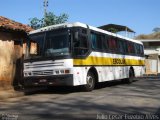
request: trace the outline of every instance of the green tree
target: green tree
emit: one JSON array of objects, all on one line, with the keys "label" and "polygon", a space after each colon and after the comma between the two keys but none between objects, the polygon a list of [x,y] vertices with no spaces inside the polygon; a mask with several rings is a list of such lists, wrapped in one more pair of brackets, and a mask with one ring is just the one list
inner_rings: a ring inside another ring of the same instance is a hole
[{"label": "green tree", "polygon": [[29,26],[30,26],[35,29],[37,29],[48,26],[62,23],[67,22],[68,18],[68,14],[66,14],[64,13],[58,16],[56,15],[52,12],[47,12],[45,17],[40,19],[36,18],[38,17],[30,18],[29,21]]},{"label": "green tree", "polygon": [[29,21],[30,21],[29,26],[30,26],[35,29],[38,29],[42,27],[42,21],[36,17],[32,18],[30,18]]},{"label": "green tree", "polygon": [[160,32],[160,27],[157,27],[152,30],[155,32]]}]

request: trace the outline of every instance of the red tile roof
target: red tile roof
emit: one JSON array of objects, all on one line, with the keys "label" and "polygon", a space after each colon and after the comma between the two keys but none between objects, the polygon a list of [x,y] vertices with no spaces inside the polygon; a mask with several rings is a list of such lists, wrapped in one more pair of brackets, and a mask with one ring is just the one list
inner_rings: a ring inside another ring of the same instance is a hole
[{"label": "red tile roof", "polygon": [[4,17],[0,16],[0,28],[2,28],[12,30],[18,31],[29,32],[33,30],[34,30],[34,29],[27,25],[25,25],[21,23],[14,21]]}]

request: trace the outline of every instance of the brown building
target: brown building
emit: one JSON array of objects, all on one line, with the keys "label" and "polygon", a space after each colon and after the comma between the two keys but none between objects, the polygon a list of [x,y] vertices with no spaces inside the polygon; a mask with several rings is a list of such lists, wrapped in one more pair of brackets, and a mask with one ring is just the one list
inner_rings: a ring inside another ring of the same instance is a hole
[{"label": "brown building", "polygon": [[18,86],[21,82],[22,73],[22,69],[23,65],[22,65],[24,53],[25,53],[25,49],[27,38],[27,32],[33,30],[31,27],[27,26],[4,17],[0,16],[0,89],[7,89],[14,88],[11,86]]}]

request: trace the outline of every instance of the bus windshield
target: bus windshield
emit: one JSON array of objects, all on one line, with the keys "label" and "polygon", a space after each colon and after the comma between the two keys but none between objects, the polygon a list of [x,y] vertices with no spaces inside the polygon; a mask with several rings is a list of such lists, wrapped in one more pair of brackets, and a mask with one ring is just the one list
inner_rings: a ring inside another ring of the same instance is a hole
[{"label": "bus windshield", "polygon": [[65,55],[69,55],[69,45],[67,37],[67,34],[63,33],[65,34],[57,34],[55,35],[51,33],[49,33],[46,38],[46,46],[44,51],[44,55],[48,57],[57,56]]},{"label": "bus windshield", "polygon": [[64,56],[71,54],[69,52],[69,41],[68,32],[63,30],[61,31],[52,31],[40,33],[30,35],[29,50],[29,58],[46,57]]}]

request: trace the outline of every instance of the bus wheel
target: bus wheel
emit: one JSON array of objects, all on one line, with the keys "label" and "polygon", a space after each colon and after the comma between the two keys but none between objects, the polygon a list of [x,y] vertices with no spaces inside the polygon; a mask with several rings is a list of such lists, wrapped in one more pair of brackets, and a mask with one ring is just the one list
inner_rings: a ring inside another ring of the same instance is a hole
[{"label": "bus wheel", "polygon": [[134,73],[133,69],[130,69],[129,72],[129,77],[127,83],[132,83],[135,76]]},{"label": "bus wheel", "polygon": [[84,90],[87,92],[92,91],[94,89],[95,85],[95,77],[93,73],[92,72],[88,72],[86,80],[86,83],[88,84],[84,85]]}]

